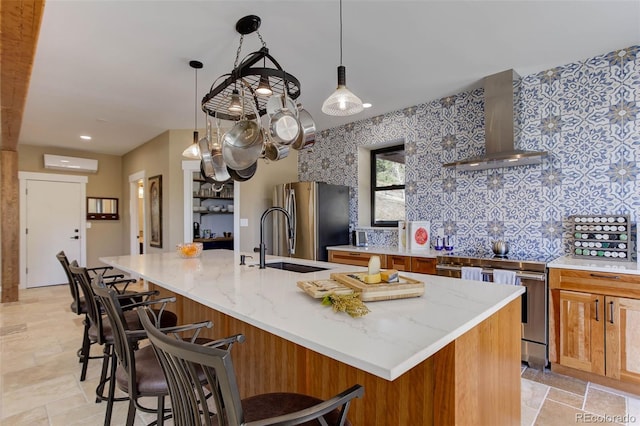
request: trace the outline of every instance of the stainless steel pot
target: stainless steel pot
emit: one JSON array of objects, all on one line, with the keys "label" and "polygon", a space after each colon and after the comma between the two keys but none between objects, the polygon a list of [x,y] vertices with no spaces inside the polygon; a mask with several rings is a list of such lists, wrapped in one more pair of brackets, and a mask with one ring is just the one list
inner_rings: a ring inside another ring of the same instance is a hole
[{"label": "stainless steel pot", "polygon": [[508,254],[509,250],[509,243],[503,240],[495,240],[493,241],[492,242],[492,249],[493,253],[497,256],[504,256]]},{"label": "stainless steel pot", "polygon": [[286,94],[280,98],[282,102],[281,108],[270,117],[269,131],[272,139],[277,143],[283,145],[288,145],[292,143],[297,139],[301,129],[300,124],[296,116],[297,110],[290,110],[288,106]]},{"label": "stainless steel pot", "polygon": [[291,147],[297,150],[308,148],[315,144],[316,128],[315,122],[313,120],[311,115],[299,104],[298,118],[301,128],[301,130],[297,138],[293,143]]},{"label": "stainless steel pot", "polygon": [[211,144],[211,125],[208,121],[207,126],[207,136],[199,140],[198,144],[202,158],[201,163],[201,172],[203,176],[208,182],[213,184],[220,183],[220,184],[225,183],[231,180],[231,178],[227,171],[221,152],[219,143]]},{"label": "stainless steel pot", "polygon": [[227,166],[228,171],[231,177],[235,181],[242,182],[251,179],[255,173],[257,169],[257,160],[249,167],[245,169],[239,170],[234,170]]},{"label": "stainless steel pot", "polygon": [[225,164],[230,168],[236,170],[241,170],[246,169],[256,162],[263,150],[264,136],[259,119],[259,115],[255,109],[256,117],[255,121],[244,118],[239,121],[224,135],[222,145],[222,153]]},{"label": "stainless steel pot", "polygon": [[283,159],[287,157],[289,153],[289,146],[281,145],[277,144],[273,142],[269,142],[265,144],[264,157],[271,161],[277,161]]},{"label": "stainless steel pot", "polygon": [[263,148],[264,137],[263,132],[260,126],[257,122],[248,120],[241,120],[235,124],[233,128],[224,135],[222,147],[222,153],[224,161],[231,169],[240,170],[250,167],[259,157]]}]

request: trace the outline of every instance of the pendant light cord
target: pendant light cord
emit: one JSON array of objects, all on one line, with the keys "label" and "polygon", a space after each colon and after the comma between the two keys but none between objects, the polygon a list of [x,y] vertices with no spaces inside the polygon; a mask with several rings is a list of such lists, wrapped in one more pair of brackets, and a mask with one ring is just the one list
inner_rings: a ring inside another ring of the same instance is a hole
[{"label": "pendant light cord", "polygon": [[195,125],[194,130],[197,131],[197,118],[198,114],[197,112],[197,108],[198,98],[197,100],[198,94],[197,75],[198,69],[194,67],[195,75],[195,96],[194,109]]},{"label": "pendant light cord", "polygon": [[342,12],[342,0],[340,0],[339,5],[340,3],[340,14],[339,18],[340,24],[340,65],[343,65],[343,33]]}]

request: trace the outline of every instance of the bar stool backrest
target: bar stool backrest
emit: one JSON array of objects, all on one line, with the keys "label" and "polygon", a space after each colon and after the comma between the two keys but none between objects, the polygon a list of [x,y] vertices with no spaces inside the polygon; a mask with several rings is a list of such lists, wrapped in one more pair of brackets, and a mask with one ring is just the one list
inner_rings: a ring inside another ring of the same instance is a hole
[{"label": "bar stool backrest", "polygon": [[238,426],[244,424],[242,406],[230,351],[232,343],[244,341],[244,336],[239,335],[223,340],[227,343],[216,347],[191,343],[163,333],[153,325],[148,315],[138,310],[139,317],[160,362],[168,382],[175,424],[188,425],[211,425],[213,414],[206,403],[202,404],[201,401],[206,401],[203,387],[191,385],[199,382],[198,371],[203,369],[207,383],[205,387],[211,390],[215,404],[215,411],[218,425]]},{"label": "bar stool backrest", "polygon": [[69,262],[64,251],[61,251],[55,255],[62,266],[68,279],[70,292],[73,299],[72,309],[73,309],[75,313],[79,315],[83,313],[82,310],[82,303],[80,297],[80,291],[78,285],[73,277],[69,268],[70,263]]},{"label": "bar stool backrest", "polygon": [[96,328],[97,339],[97,343],[102,346],[105,342],[105,338],[103,330],[103,319],[99,303],[91,287],[89,279],[89,275],[86,268],[78,266],[77,260],[70,263],[69,268],[72,278],[83,294],[87,311],[87,316],[89,319],[92,326]]},{"label": "bar stool backrest", "polygon": [[102,279],[102,275],[98,274],[91,283],[90,287],[95,294],[103,308],[111,325],[114,342],[114,348],[119,363],[126,373],[128,378],[128,394],[134,396],[138,395],[134,349],[136,342],[140,340],[140,335],[128,337],[127,332],[133,330],[129,330],[120,302],[117,298],[117,292],[111,288],[105,285]]}]

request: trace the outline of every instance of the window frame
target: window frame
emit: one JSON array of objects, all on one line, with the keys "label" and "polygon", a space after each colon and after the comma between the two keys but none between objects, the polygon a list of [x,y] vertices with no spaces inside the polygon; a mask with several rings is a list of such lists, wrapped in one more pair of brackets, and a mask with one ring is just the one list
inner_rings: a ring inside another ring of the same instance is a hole
[{"label": "window frame", "polygon": [[[401,185],[377,186],[377,181],[376,158],[378,154],[405,150],[405,144],[403,143],[372,150],[370,152],[370,209],[371,218],[370,222],[372,227],[398,227],[398,220],[388,221],[376,221],[375,210],[375,206],[376,192],[380,191],[395,190],[400,189],[404,191],[406,186],[406,175],[405,178],[405,183]],[[405,193],[405,212],[406,210],[406,191]],[[405,154],[405,161],[406,159],[406,152]],[[406,168],[406,161],[405,163],[405,170]]]}]

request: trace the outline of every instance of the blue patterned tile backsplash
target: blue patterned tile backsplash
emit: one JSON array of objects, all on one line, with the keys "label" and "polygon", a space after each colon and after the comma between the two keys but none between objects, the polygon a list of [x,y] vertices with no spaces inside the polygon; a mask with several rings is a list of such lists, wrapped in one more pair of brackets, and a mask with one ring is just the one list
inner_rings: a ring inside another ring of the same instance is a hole
[{"label": "blue patterned tile backsplash", "polygon": [[[467,172],[441,167],[445,163],[484,154],[484,100],[481,88],[320,132],[312,150],[299,152],[298,179],[349,185],[352,189],[350,208],[351,223],[358,224],[358,148],[404,139],[406,154],[406,220],[431,220],[432,234],[441,229],[453,236],[457,248],[488,251],[491,239],[507,239],[513,252],[526,256],[556,256],[571,253],[568,216],[575,214],[627,214],[637,223],[640,212],[640,46],[632,46],[579,62],[569,64],[524,77],[516,84],[516,148],[531,150],[544,150],[550,153],[542,164]],[[373,229],[367,232],[371,245],[397,245],[396,229]]]}]

